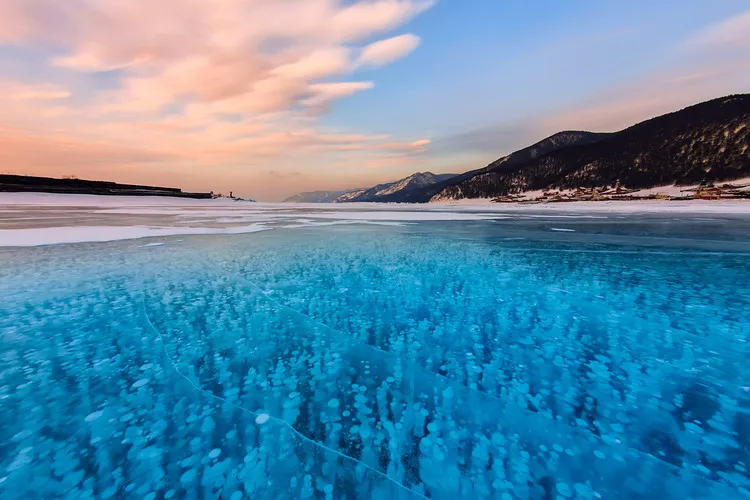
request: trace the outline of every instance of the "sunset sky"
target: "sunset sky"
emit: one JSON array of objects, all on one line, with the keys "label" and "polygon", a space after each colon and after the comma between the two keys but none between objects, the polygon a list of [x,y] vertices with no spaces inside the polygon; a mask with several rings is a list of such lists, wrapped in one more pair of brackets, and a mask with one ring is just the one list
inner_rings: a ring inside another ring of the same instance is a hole
[{"label": "sunset sky", "polygon": [[174,186],[189,190],[226,192],[266,201],[279,200],[300,191],[357,187],[394,180],[418,171],[459,172],[478,167],[562,129],[612,131],[656,115],[725,94],[750,91],[750,11],[747,0],[695,0],[646,2],[471,0],[1,0],[0,11],[0,173],[63,176]]}]

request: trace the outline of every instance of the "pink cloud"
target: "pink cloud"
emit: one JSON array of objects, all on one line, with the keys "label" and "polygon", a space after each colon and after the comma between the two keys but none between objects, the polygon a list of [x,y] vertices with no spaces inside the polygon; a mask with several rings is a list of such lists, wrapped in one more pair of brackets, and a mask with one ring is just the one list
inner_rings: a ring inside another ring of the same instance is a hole
[{"label": "pink cloud", "polygon": [[433,6],[436,2],[432,0],[377,0],[369,2],[358,2],[341,10],[334,15],[331,21],[331,32],[334,37],[348,41],[356,41],[397,27]]},{"label": "pink cloud", "polygon": [[310,85],[308,89],[310,96],[301,102],[310,107],[319,107],[327,104],[334,100],[349,96],[357,92],[373,88],[374,84],[371,82],[338,82],[334,83],[319,83]]},{"label": "pink cloud", "polygon": [[699,32],[689,40],[688,45],[695,47],[727,47],[731,46],[738,47],[750,46],[750,11],[746,11],[711,26]]},{"label": "pink cloud", "polygon": [[53,64],[60,67],[83,71],[108,71],[126,68],[134,66],[150,61],[153,57],[149,54],[136,55],[129,59],[125,59],[110,62],[96,54],[96,51],[83,51],[83,52],[68,56],[60,57],[53,59]]},{"label": "pink cloud", "polygon": [[332,47],[319,49],[311,53],[306,54],[294,61],[275,67],[271,72],[272,74],[288,78],[306,81],[317,80],[331,76],[344,73],[348,68],[350,64],[349,57],[350,49],[346,47]]},{"label": "pink cloud", "polygon": [[17,100],[45,100],[64,99],[71,96],[70,92],[63,90],[58,90],[51,88],[31,88],[20,89],[13,93],[9,94],[10,99]]},{"label": "pink cloud", "polygon": [[387,64],[402,58],[416,49],[420,43],[419,37],[411,34],[406,34],[375,42],[365,47],[356,63],[363,66],[378,67]]},{"label": "pink cloud", "polygon": [[[375,83],[353,79],[359,54],[371,66],[382,66],[407,54],[417,46],[418,38],[410,34],[377,42],[377,37],[397,28],[434,5],[432,0],[188,0],[1,0],[0,5],[0,43],[35,49],[53,49],[57,56],[44,63],[57,69],[47,74],[59,75],[62,70],[86,72],[119,69],[123,78],[118,88],[77,93],[70,100],[71,92],[53,82],[0,84],[0,126],[16,132],[3,138],[4,151],[15,169],[28,172],[91,173],[93,177],[128,179],[134,171],[145,177],[140,181],[163,180],[166,174],[219,181],[202,175],[203,169],[247,169],[264,168],[304,156],[306,164],[335,165],[335,157],[350,150],[376,155],[398,150],[407,155],[420,153],[428,146],[424,141],[400,140],[381,134],[322,131],[316,120],[333,102],[372,88]],[[376,41],[365,47],[357,46],[374,37]],[[102,175],[98,169],[112,170],[113,176]],[[166,108],[180,111],[165,118]]]},{"label": "pink cloud", "polygon": [[3,127],[0,136],[0,148],[3,152],[5,168],[44,175],[76,174],[85,172],[95,176],[106,176],[112,167],[125,167],[136,164],[165,162],[174,159],[173,155],[167,152],[109,142],[85,140],[60,133],[55,134],[48,132],[41,134],[22,129]]},{"label": "pink cloud", "polygon": [[541,130],[540,134],[552,133],[560,130],[581,129],[596,131],[613,131],[620,130],[641,121],[685,107],[702,101],[745,90],[750,84],[750,59],[704,67],[697,71],[672,69],[660,71],[639,80],[608,89],[599,95],[577,103],[570,109],[537,119],[537,127]]},{"label": "pink cloud", "polygon": [[[349,43],[398,27],[433,5],[432,0],[361,0],[352,4],[336,0],[216,0],[210,3],[196,0],[80,0],[76,2],[59,2],[55,0],[5,0],[0,7],[0,41],[25,45],[45,43],[66,53],[51,60],[51,64],[81,71],[126,69],[126,81],[120,93],[111,93],[104,98],[114,111],[152,112],[178,100],[219,101],[241,97],[250,112],[290,107],[310,93],[309,86],[319,81],[342,75],[354,68]],[[407,35],[371,44],[363,53],[372,55],[373,62],[382,65],[413,49],[415,36]],[[268,41],[283,45],[283,50],[269,52],[264,44]],[[351,92],[325,93],[335,98],[349,96]],[[311,105],[318,106],[318,99],[311,99]]]}]

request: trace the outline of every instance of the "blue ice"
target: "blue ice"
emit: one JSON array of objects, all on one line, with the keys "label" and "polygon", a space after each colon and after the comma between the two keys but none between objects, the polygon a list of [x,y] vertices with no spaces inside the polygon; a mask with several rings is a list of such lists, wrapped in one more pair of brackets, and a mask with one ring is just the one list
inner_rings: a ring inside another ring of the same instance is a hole
[{"label": "blue ice", "polygon": [[747,239],[697,233],[655,246],[638,245],[644,228],[597,229],[616,235],[608,241],[590,233],[584,242],[585,228],[562,232],[516,228],[511,240],[505,227],[492,222],[441,222],[407,226],[334,226],[219,237],[185,237],[183,244],[144,247],[142,242],[117,242],[0,250],[4,269],[0,270],[0,494],[3,499],[52,498],[317,498],[452,499],[741,498],[750,496],[750,367],[747,342],[750,335],[750,269]]}]

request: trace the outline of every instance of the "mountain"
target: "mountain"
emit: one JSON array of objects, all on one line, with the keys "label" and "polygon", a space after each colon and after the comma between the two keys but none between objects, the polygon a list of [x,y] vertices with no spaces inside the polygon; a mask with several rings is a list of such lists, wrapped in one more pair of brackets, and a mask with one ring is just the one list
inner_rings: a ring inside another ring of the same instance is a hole
[{"label": "mountain", "polygon": [[517,166],[551,152],[568,146],[590,144],[608,137],[611,134],[580,131],[565,131],[557,133],[530,146],[503,157],[482,168],[451,177],[429,186],[406,193],[400,201],[405,202],[423,203],[428,201],[448,187],[492,170],[507,169]]},{"label": "mountain", "polygon": [[331,203],[337,198],[347,193],[354,191],[361,191],[361,189],[350,190],[328,191],[322,191],[302,192],[294,195],[284,200],[284,202],[297,203]]},{"label": "mountain", "polygon": [[423,173],[419,172],[400,180],[393,182],[384,184],[380,184],[371,188],[362,189],[343,194],[334,200],[335,203],[354,202],[399,202],[403,201],[407,198],[409,193],[422,189],[455,176],[455,174],[434,174],[430,172]]},{"label": "mountain", "polygon": [[642,122],[619,132],[608,134],[592,134],[585,132],[564,132],[550,137],[530,147],[500,159],[481,170],[466,173],[443,184],[436,193],[435,186],[415,194],[415,201],[440,201],[467,198],[486,198],[539,189],[567,189],[579,187],[603,187],[618,184],[630,188],[645,188],[671,184],[686,185],[709,181],[729,180],[750,176],[750,93],[719,98]]}]

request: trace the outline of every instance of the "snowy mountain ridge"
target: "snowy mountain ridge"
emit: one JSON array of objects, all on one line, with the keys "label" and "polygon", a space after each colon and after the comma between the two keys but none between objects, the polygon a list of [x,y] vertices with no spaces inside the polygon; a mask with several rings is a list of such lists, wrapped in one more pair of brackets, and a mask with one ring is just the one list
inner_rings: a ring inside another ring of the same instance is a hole
[{"label": "snowy mountain ridge", "polygon": [[354,192],[361,192],[363,189],[351,189],[347,190],[337,190],[331,191],[327,190],[304,192],[298,193],[284,200],[285,203],[331,203],[337,198],[346,194]]},{"label": "snowy mountain ridge", "polygon": [[750,94],[738,94],[710,100],[641,122],[618,132],[604,133],[571,130],[559,132],[525,148],[504,156],[481,168],[456,175],[452,174],[435,175],[430,172],[419,172],[400,180],[364,189],[352,190],[330,200],[335,203],[354,202],[386,202],[411,203],[442,202],[467,198],[492,198],[542,190],[567,190],[579,188],[604,188],[618,185],[633,189],[644,189],[667,185],[693,185],[702,182],[727,181],[750,176]]},{"label": "snowy mountain ridge", "polygon": [[380,184],[371,188],[359,190],[344,194],[332,201],[335,203],[356,202],[399,202],[404,194],[424,188],[455,176],[455,174],[434,174],[430,172],[418,172],[405,178],[389,183]]}]

